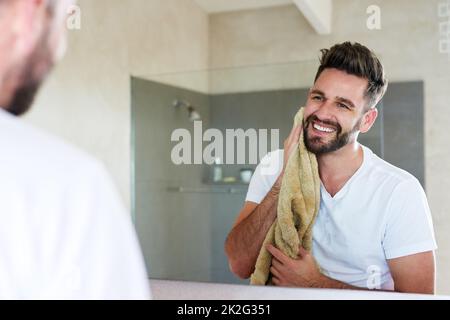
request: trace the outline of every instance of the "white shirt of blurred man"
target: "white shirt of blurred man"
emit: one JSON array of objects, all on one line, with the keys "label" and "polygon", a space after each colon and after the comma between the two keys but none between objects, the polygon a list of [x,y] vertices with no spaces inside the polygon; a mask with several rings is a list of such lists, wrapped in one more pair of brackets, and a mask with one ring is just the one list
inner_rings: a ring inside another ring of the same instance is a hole
[{"label": "white shirt of blurred man", "polygon": [[73,3],[69,0],[0,0],[0,117],[0,299],[150,299],[149,285],[141,251],[130,216],[124,208],[109,176],[100,163],[88,155],[54,137],[26,124],[17,117],[28,110],[40,85],[65,50],[67,7]]}]

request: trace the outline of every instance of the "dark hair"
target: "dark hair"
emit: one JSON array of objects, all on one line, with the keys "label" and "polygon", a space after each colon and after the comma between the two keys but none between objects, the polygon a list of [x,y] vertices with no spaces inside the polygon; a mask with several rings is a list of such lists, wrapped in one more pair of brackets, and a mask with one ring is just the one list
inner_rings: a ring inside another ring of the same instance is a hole
[{"label": "dark hair", "polygon": [[368,80],[368,86],[365,95],[368,101],[368,107],[374,107],[377,102],[382,98],[385,93],[388,86],[388,81],[385,77],[383,66],[375,54],[366,47],[358,43],[344,42],[345,43],[335,45],[329,49],[321,49],[322,56],[320,59],[320,65],[314,81],[316,81],[324,70],[328,68],[334,68],[345,72]]}]

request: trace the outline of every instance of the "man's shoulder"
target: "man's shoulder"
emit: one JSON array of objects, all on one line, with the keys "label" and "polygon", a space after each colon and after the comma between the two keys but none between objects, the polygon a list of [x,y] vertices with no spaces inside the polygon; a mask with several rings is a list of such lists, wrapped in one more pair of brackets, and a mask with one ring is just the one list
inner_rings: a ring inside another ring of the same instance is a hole
[{"label": "man's shoulder", "polygon": [[261,162],[269,161],[274,162],[278,162],[279,160],[283,161],[284,155],[284,150],[282,149],[276,149],[278,150],[271,151],[266,154],[262,159]]},{"label": "man's shoulder", "polygon": [[2,111],[0,114],[0,146],[3,152],[1,159],[2,165],[0,167],[7,168],[10,173],[14,174],[15,170],[23,173],[27,172],[33,176],[40,176],[44,175],[48,178],[58,176],[65,177],[78,175],[82,172],[90,172],[97,170],[103,166],[92,156],[77,147],[66,142],[62,139],[33,126],[22,119],[19,119]]},{"label": "man's shoulder", "polygon": [[[44,222],[41,231],[56,225],[70,223],[74,232],[80,229],[84,219],[96,217],[94,224],[99,224],[105,221],[112,210],[102,210],[100,206],[122,208],[118,195],[110,177],[102,164],[93,157],[59,138],[34,127],[23,120],[0,113],[0,147],[2,151],[0,158],[0,174],[3,182],[0,188],[2,193],[6,199],[2,204],[2,208],[12,208],[8,212],[14,211],[14,216],[29,220],[31,224]],[[15,198],[27,199],[21,202],[24,210],[17,209],[14,202]],[[2,219],[6,218],[1,214]]]},{"label": "man's shoulder", "polygon": [[263,157],[260,162],[259,166],[260,174],[264,177],[269,178],[270,182],[274,182],[280,173],[283,167],[284,151],[285,150],[279,149],[270,152]]},{"label": "man's shoulder", "polygon": [[[394,187],[405,182],[416,183],[420,184],[417,178],[409,172],[394,165],[379,157],[374,153],[370,151],[370,155],[371,159],[370,163],[369,178],[381,182],[389,183]],[[366,147],[368,150],[371,150]]]}]

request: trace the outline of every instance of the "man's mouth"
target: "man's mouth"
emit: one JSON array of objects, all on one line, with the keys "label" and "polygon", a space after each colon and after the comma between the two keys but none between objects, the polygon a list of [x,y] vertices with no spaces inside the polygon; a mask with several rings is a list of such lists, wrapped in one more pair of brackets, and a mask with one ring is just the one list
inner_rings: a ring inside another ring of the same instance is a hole
[{"label": "man's mouth", "polygon": [[314,122],[313,121],[312,126],[316,131],[323,133],[331,133],[336,132],[336,129],[334,128],[322,125],[317,124],[319,123]]}]

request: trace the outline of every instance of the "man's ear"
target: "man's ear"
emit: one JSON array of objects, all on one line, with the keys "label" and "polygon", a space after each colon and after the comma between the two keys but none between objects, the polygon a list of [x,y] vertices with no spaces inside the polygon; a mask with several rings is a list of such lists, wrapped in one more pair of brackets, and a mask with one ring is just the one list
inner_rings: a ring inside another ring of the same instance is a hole
[{"label": "man's ear", "polygon": [[368,132],[375,122],[377,118],[378,114],[378,111],[376,107],[374,107],[367,111],[363,116],[362,122],[360,126],[360,131],[361,133],[365,133]]},{"label": "man's ear", "polygon": [[11,12],[13,19],[9,20],[12,22],[11,30],[13,30],[14,41],[13,48],[16,57],[25,57],[32,52],[37,42],[41,36],[44,25],[43,20],[46,19],[46,0],[17,0],[12,2]]}]

